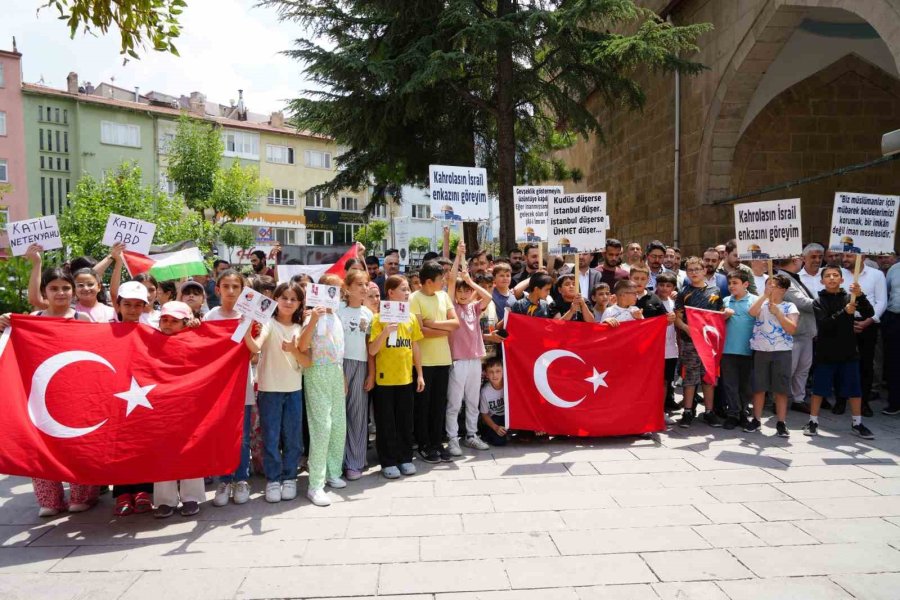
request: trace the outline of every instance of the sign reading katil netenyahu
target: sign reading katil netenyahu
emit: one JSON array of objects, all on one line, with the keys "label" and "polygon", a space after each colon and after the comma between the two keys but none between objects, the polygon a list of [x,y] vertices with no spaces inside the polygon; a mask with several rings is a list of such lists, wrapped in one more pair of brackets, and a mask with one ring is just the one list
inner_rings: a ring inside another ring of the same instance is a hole
[{"label": "sign reading katil netenyahu", "polygon": [[829,245],[833,249],[843,252],[874,254],[888,254],[894,251],[894,242],[900,196],[840,192],[836,192],[834,203]]},{"label": "sign reading katil netenyahu", "polygon": [[548,210],[548,251],[552,254],[571,254],[603,250],[606,240],[607,222],[606,193],[585,193],[583,194],[568,194],[549,197]]},{"label": "sign reading katil netenyahu", "polygon": [[452,221],[476,221],[488,219],[488,197],[486,168],[437,165],[429,165],[430,192],[432,201],[432,214],[434,218]]},{"label": "sign reading katil netenyahu", "polygon": [[564,191],[562,186],[514,186],[515,227],[516,242],[526,243],[546,241],[548,236],[548,206],[550,196],[562,195]]},{"label": "sign reading katil netenyahu", "polygon": [[23,256],[31,244],[39,244],[45,251],[62,248],[61,236],[55,214],[31,219],[9,222],[6,226],[10,246],[14,256]]},{"label": "sign reading katil netenyahu", "polygon": [[802,254],[802,234],[800,204],[800,198],[739,204],[734,206],[736,238],[738,246],[737,250],[741,260],[785,258]]}]

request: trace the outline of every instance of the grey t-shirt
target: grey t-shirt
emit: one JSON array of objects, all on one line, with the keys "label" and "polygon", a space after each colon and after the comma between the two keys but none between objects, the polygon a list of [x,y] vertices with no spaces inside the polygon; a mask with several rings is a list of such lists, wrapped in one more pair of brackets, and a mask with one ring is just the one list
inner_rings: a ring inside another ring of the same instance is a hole
[{"label": "grey t-shirt", "polygon": [[503,388],[499,389],[494,389],[490,383],[486,383],[482,388],[480,396],[480,412],[489,414],[492,417],[501,417],[505,416],[505,401]]}]

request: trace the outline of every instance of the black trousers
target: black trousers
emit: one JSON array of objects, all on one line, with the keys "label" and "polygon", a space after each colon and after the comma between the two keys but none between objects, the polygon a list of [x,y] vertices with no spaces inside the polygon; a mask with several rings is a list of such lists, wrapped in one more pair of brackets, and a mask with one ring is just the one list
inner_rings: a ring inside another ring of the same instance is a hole
[{"label": "black trousers", "polygon": [[415,413],[415,436],[420,451],[428,452],[441,450],[442,444],[446,412],[450,365],[445,366],[429,366],[423,367],[423,375],[425,386],[423,391],[415,395],[416,408]]},{"label": "black trousers", "polygon": [[678,359],[676,358],[666,358],[664,365],[665,395],[665,404],[668,405],[674,403],[674,391],[673,382],[675,378]]},{"label": "black trousers", "polygon": [[374,390],[374,416],[376,427],[376,448],[380,465],[384,468],[412,462],[414,389],[412,383],[406,385],[394,386],[376,386]]},{"label": "black trousers", "polygon": [[862,400],[867,403],[871,401],[872,389],[874,381],[874,361],[879,327],[879,323],[873,323],[862,332],[856,336],[857,340],[857,346],[860,357],[860,370],[862,393]]},{"label": "black trousers", "polygon": [[900,408],[900,313],[893,313],[887,310],[882,317],[882,334],[885,353],[884,364],[885,377],[888,384],[888,409]]}]

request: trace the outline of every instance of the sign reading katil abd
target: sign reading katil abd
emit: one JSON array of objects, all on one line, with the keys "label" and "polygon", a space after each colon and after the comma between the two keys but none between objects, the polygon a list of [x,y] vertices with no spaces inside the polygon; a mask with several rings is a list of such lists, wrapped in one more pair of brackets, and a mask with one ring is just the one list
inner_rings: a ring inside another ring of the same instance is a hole
[{"label": "sign reading katil abd", "polygon": [[874,254],[888,254],[894,252],[894,242],[900,196],[836,192],[834,202],[829,244],[830,248],[843,252]]},{"label": "sign reading katil abd", "polygon": [[548,251],[552,254],[571,254],[603,250],[606,242],[606,232],[608,228],[606,209],[606,193],[586,193],[550,196],[548,206],[549,231],[548,242]]},{"label": "sign reading katil abd", "polygon": [[126,245],[126,249],[144,255],[149,254],[156,228],[155,224],[138,219],[130,218],[110,213],[102,241],[105,246],[112,246],[120,241]]},{"label": "sign reading katil abd", "polygon": [[452,221],[482,221],[488,219],[488,197],[486,168],[437,165],[429,165],[430,192],[432,201],[432,214],[434,218]]},{"label": "sign reading katil abd", "polygon": [[800,204],[800,198],[739,204],[734,206],[735,226],[739,257],[743,260],[785,258],[802,254],[802,234]]},{"label": "sign reading katil abd", "polygon": [[45,251],[62,248],[61,236],[55,214],[42,217],[6,223],[6,229],[12,251],[14,256],[23,256],[31,244],[39,244]]},{"label": "sign reading katil abd", "polygon": [[562,186],[514,186],[515,228],[516,242],[521,243],[537,242],[546,241],[548,234],[548,210],[549,200],[551,196],[563,195],[564,191]]}]

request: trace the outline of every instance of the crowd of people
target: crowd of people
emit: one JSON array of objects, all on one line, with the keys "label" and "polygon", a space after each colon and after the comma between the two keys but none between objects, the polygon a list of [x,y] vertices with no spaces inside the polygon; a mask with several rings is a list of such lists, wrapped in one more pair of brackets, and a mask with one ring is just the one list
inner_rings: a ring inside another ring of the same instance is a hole
[{"label": "crowd of people", "polygon": [[[535,244],[512,248],[502,258],[459,244],[455,252],[427,253],[415,272],[400,273],[399,252],[388,249],[381,260],[363,249],[341,266],[346,275],[324,274],[317,283],[342,288],[340,310],[306,307],[307,275],[279,282],[264,252],[253,253],[249,274],[218,258],[209,275],[159,283],[147,273],[122,282],[123,246],[117,245],[99,262],[83,256],[62,267],[43,269],[40,245],[30,247],[25,256],[33,263],[28,292],[34,315],[84,321],[142,323],[170,336],[206,321],[244,319],[235,306],[245,286],[271,298],[278,306],[270,322],[249,327],[243,341],[251,352],[239,462],[236,472],[216,476],[212,506],[249,502],[251,470],[266,477],[264,500],[273,503],[297,498],[299,472],[308,471],[307,498],[318,507],[331,504],[326,488],[339,489],[360,478],[367,468],[372,437],[381,475],[390,480],[416,475],[416,460],[428,463],[452,462],[465,448],[478,452],[514,441],[526,442],[545,432],[508,431],[505,426],[503,351],[507,313],[618,326],[637,319],[660,318],[668,320],[662,381],[667,424],[688,429],[696,418],[709,426],[760,433],[767,399],[773,401],[776,435],[788,438],[787,411],[809,414],[802,434],[817,436],[820,410],[843,414],[849,403],[852,433],[867,440],[875,437],[863,422],[879,392],[886,395],[885,415],[900,415],[900,370],[887,367],[900,365],[900,267],[893,256],[866,257],[857,279],[853,273],[856,257],[809,243],[800,256],[768,261],[740,262],[734,240],[683,260],[679,249],[655,240],[643,246],[607,238],[603,252],[578,254],[574,265],[542,252]],[[157,518],[198,513],[212,478],[112,486],[116,516],[152,512]],[[687,307],[723,312],[727,326],[720,378],[710,384],[689,331]],[[41,517],[86,510],[95,504],[102,487],[71,483],[68,502],[61,482],[33,480]],[[381,322],[380,300],[408,302],[411,316],[401,323]],[[0,316],[0,331],[10,324],[9,314]],[[885,383],[875,367],[883,362]]]}]

